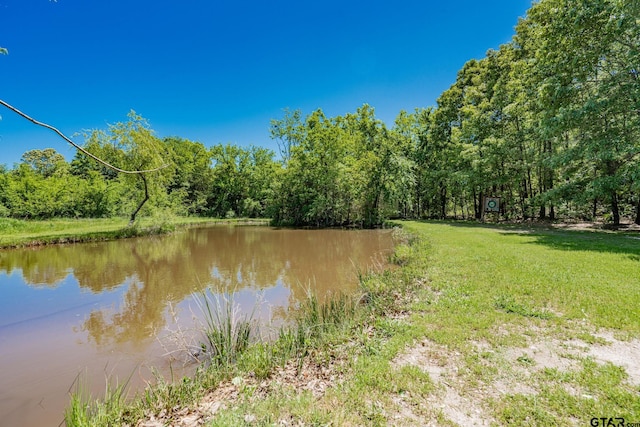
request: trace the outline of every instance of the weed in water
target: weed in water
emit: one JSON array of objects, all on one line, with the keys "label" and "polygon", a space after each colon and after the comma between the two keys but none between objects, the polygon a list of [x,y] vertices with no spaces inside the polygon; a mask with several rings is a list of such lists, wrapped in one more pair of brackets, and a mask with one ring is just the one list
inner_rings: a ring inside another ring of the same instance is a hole
[{"label": "weed in water", "polygon": [[206,290],[200,298],[196,298],[195,300],[203,315],[205,323],[204,328],[204,340],[201,344],[202,351],[216,367],[230,367],[248,347],[251,339],[253,313],[248,316],[240,314],[239,308],[234,302],[232,298],[218,295],[212,297]]}]

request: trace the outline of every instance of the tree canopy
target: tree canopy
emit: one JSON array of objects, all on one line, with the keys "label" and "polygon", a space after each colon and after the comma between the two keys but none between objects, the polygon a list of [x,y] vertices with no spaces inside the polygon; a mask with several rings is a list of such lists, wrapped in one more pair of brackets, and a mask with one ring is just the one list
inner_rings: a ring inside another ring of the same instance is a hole
[{"label": "tree canopy", "polygon": [[279,157],[266,148],[219,145],[209,147],[177,137],[158,139],[144,119],[132,112],[129,121],[86,134],[84,149],[126,169],[147,169],[149,174],[122,176],[80,154],[69,164],[52,149],[28,151],[13,169],[0,168],[0,214],[18,217],[103,216],[168,208],[182,214],[225,216],[268,216],[282,224],[324,226],[347,225],[374,226],[389,218],[481,218],[485,196],[500,197],[500,216],[510,220],[602,219],[618,225],[624,217],[640,222],[640,3],[628,0],[542,0],[535,3],[516,27],[512,41],[478,59],[470,60],[461,68],[454,83],[440,95],[435,106],[400,112],[391,127],[375,117],[375,108],[366,104],[343,116],[328,117],[320,108],[305,116],[298,110],[285,110],[282,117],[270,121],[270,134],[279,147]]}]

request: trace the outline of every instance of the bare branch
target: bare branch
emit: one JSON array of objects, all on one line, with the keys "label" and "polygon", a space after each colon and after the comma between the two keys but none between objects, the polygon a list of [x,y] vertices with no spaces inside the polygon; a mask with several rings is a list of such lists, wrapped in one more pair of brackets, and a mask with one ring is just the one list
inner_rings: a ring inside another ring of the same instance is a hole
[{"label": "bare branch", "polygon": [[165,164],[155,169],[130,171],[122,169],[112,165],[101,159],[74,142],[55,127],[38,121],[29,116],[11,105],[0,99],[0,104],[35,124],[46,128],[53,131],[78,150],[103,165],[120,173],[129,174],[140,174],[154,172],[166,168],[169,164]]}]

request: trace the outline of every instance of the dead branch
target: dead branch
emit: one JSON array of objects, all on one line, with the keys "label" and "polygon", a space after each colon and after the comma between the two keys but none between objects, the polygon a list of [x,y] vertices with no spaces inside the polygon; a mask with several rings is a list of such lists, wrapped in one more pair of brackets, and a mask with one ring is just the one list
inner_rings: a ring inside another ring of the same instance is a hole
[{"label": "dead branch", "polygon": [[0,104],[35,124],[46,128],[53,131],[78,150],[101,164],[120,173],[129,174],[141,174],[153,172],[160,170],[168,166],[168,164],[165,164],[155,169],[131,171],[122,169],[112,165],[96,156],[74,142],[60,131],[56,128],[52,126],[34,119],[11,105],[0,99]]}]

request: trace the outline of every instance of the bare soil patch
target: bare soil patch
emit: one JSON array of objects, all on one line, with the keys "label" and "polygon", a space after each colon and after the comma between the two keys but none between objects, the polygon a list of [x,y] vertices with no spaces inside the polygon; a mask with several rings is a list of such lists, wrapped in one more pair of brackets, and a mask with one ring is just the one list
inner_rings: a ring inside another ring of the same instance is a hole
[{"label": "bare soil patch", "polygon": [[[460,425],[489,426],[492,420],[480,401],[467,391],[463,380],[459,374],[459,368],[462,364],[460,353],[450,351],[445,347],[426,339],[407,350],[391,362],[397,367],[411,365],[415,366],[428,373],[430,377],[438,387],[436,392],[426,398],[425,403],[431,407],[429,419],[420,420],[423,425],[439,425],[443,416],[452,423]],[[405,414],[409,419],[414,419],[418,416],[414,413],[406,414],[406,412],[411,412],[408,404],[400,396],[397,401]]]},{"label": "bare soil patch", "polygon": [[[178,408],[155,415],[151,415],[146,419],[137,423],[136,427],[159,427],[169,425],[179,427],[196,427],[204,425],[221,409],[230,407],[244,399],[256,400],[264,398],[275,390],[290,389],[293,393],[310,392],[316,398],[323,396],[328,388],[333,387],[343,380],[341,365],[346,361],[337,359],[325,364],[320,364],[307,356],[299,367],[296,360],[291,360],[283,366],[276,369],[268,379],[258,379],[253,375],[242,377],[236,377],[231,380],[222,382],[217,388],[206,394],[204,398],[189,408]],[[289,420],[282,420],[281,425],[292,425]],[[251,415],[247,415],[247,422],[252,422]],[[249,388],[251,393],[245,393]]]},{"label": "bare soil patch", "polygon": [[[440,425],[443,417],[450,424],[463,426],[470,425],[481,426],[495,424],[490,408],[491,400],[499,399],[503,396],[516,394],[535,395],[539,392],[533,375],[544,369],[553,369],[563,373],[579,369],[580,361],[589,358],[599,363],[611,363],[624,369],[628,375],[627,382],[634,387],[640,385],[640,340],[634,339],[626,341],[617,339],[612,331],[602,331],[593,334],[598,340],[592,344],[579,339],[562,340],[543,333],[528,340],[528,345],[524,347],[493,348],[486,342],[474,342],[475,353],[486,355],[487,368],[493,367],[497,373],[492,381],[476,380],[470,381],[464,372],[464,361],[459,353],[426,339],[407,349],[392,361],[397,368],[408,365],[416,366],[427,373],[437,386],[437,391],[424,399],[424,403],[432,408],[430,415],[426,420],[414,411],[410,403],[401,396],[395,397],[398,415],[417,425]],[[570,389],[570,393],[577,395],[582,391]]]}]

